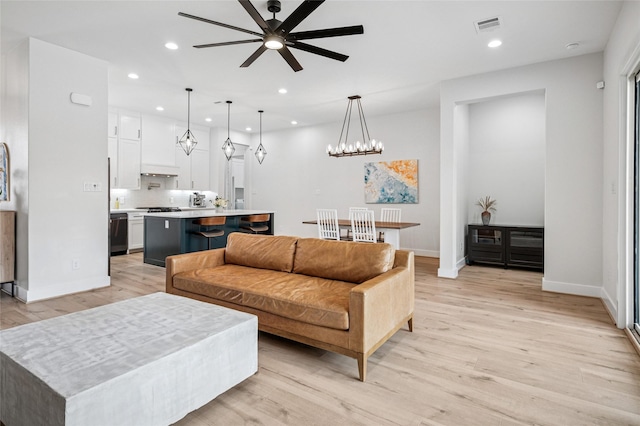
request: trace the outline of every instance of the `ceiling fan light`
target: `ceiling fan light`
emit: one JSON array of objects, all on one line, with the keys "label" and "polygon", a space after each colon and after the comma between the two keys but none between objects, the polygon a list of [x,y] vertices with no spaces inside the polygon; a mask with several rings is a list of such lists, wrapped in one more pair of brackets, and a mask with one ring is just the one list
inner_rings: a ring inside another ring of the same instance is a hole
[{"label": "ceiling fan light", "polygon": [[285,46],[284,45],[284,39],[281,37],[274,35],[269,35],[264,38],[264,46],[269,49],[276,50],[280,49]]}]

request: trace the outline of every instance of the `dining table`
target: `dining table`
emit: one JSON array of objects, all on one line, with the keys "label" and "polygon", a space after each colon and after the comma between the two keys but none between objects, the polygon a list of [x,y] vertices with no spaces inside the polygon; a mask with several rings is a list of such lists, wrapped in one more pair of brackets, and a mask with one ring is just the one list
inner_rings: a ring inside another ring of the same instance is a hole
[{"label": "dining table", "polygon": [[[420,223],[408,222],[397,222],[375,221],[376,232],[384,232],[384,242],[391,244],[398,250],[400,247],[400,230],[421,225]],[[340,229],[351,229],[351,223],[350,219],[338,219],[338,225]],[[301,223],[305,224],[310,224],[317,225],[317,219],[304,221]]]}]

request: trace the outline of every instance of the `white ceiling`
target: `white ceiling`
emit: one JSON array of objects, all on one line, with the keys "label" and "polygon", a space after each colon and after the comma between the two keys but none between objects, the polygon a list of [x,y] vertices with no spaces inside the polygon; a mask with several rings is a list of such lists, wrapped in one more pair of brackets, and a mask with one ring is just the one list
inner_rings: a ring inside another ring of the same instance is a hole
[{"label": "white ceiling", "polygon": [[[250,35],[177,16],[179,11],[259,32],[259,28],[237,1],[2,1],[0,5],[2,53],[8,51],[29,36],[102,59],[109,63],[109,105],[186,121],[187,87],[193,88],[191,99],[191,123],[227,128],[226,100],[231,100],[231,127],[239,131],[250,125],[256,132],[259,121],[258,109],[264,109],[263,131],[292,127],[291,120],[297,120],[300,126],[343,120],[348,95],[360,94],[366,117],[438,106],[440,81],[458,77],[595,52],[603,51],[621,6],[618,1],[382,1],[331,0],[324,3],[294,30],[299,31],[363,24],[364,35],[312,40],[308,43],[351,56],[344,63],[298,50],[291,51],[305,69],[294,73],[277,52],[267,51],[248,68],[238,68],[258,47],[257,43],[195,50],[191,45],[254,38]],[[486,34],[477,34],[473,22],[499,15],[503,28]],[[283,20],[302,2],[283,0],[278,19]],[[252,0],[265,19],[270,19],[265,0]],[[499,37],[504,43],[499,49],[488,49],[487,42]],[[163,47],[169,40],[181,47],[174,52]],[[581,45],[569,51],[564,47],[574,41]],[[127,78],[129,72],[140,74],[138,81]],[[284,96],[277,92],[282,86],[289,90]],[[159,104],[166,108],[162,113],[154,110]],[[206,124],[205,117],[214,119]]]}]

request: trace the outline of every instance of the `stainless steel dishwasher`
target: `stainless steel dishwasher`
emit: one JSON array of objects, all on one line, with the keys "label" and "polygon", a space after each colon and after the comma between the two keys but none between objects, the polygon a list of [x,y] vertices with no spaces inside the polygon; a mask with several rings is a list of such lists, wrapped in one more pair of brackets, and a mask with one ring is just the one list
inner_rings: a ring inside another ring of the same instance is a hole
[{"label": "stainless steel dishwasher", "polygon": [[111,255],[119,255],[127,253],[128,245],[128,220],[127,213],[110,213],[110,251]]}]

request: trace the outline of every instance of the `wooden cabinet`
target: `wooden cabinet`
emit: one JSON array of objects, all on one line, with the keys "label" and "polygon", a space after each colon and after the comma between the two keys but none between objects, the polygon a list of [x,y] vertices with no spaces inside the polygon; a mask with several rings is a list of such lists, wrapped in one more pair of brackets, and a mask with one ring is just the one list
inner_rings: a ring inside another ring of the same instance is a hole
[{"label": "wooden cabinet", "polygon": [[15,224],[16,211],[0,211],[0,283],[12,283],[12,294],[13,292],[13,283],[15,280]]},{"label": "wooden cabinet", "polygon": [[467,245],[467,261],[470,265],[475,262],[499,265],[505,267],[521,267],[544,270],[544,227],[538,227],[486,225],[470,225],[468,226]]}]

